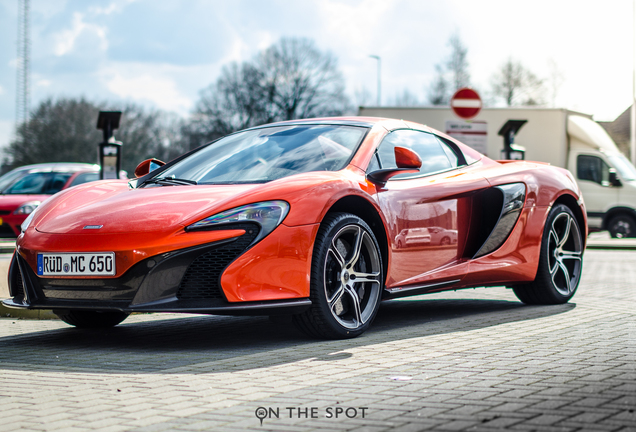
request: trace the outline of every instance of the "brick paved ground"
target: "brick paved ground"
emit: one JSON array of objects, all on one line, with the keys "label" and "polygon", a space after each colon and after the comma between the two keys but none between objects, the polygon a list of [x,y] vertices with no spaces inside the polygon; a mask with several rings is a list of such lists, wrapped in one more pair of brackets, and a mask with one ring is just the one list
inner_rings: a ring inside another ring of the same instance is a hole
[{"label": "brick paved ground", "polygon": [[[587,251],[582,284],[571,305],[545,307],[523,307],[509,290],[503,288],[468,290],[385,303],[370,332],[355,340],[328,342],[308,340],[284,323],[274,323],[265,318],[246,318],[166,315],[136,315],[114,330],[93,332],[74,329],[58,321],[0,320],[0,431],[21,429],[82,431],[241,430],[313,430],[398,431],[435,430],[601,431],[636,430],[636,252]],[[254,413],[259,406],[271,409],[261,425]],[[317,418],[310,418],[314,406]]]}]

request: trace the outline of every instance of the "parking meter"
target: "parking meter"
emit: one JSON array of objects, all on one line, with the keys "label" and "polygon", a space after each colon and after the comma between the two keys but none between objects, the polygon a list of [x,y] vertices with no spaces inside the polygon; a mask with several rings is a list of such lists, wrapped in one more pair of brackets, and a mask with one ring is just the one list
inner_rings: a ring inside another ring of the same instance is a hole
[{"label": "parking meter", "polygon": [[118,128],[121,116],[121,112],[117,111],[100,111],[97,123],[97,128],[103,130],[103,142],[99,144],[99,156],[101,169],[100,172],[100,179],[118,179],[121,168],[121,153],[122,143],[115,140],[113,134],[114,130]]},{"label": "parking meter", "polygon": [[515,137],[520,128],[528,121],[526,120],[508,120],[499,131],[497,135],[503,136],[504,140],[504,147],[501,152],[501,158],[505,160],[525,160],[525,153],[526,149],[522,146],[518,145],[514,143]]}]

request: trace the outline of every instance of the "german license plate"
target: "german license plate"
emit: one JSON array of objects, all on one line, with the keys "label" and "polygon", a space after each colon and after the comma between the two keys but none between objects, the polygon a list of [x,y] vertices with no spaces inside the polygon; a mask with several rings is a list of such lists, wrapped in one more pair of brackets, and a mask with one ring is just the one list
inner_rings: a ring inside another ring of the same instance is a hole
[{"label": "german license plate", "polygon": [[116,274],[115,261],[115,256],[114,252],[102,252],[98,253],[43,253],[37,255],[37,274],[41,276],[111,276]]}]

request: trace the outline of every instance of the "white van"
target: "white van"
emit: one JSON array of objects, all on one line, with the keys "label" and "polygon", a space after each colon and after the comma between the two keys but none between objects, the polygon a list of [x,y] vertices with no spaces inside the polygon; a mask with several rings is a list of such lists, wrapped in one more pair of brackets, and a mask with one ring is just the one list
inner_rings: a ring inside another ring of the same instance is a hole
[{"label": "white van", "polygon": [[636,237],[636,168],[619,150],[606,131],[587,114],[563,109],[537,108],[483,108],[476,118],[466,121],[461,120],[447,107],[360,107],[359,116],[398,118],[422,123],[453,136],[468,145],[494,159],[500,159],[504,145],[503,138],[497,133],[508,120],[528,120],[515,137],[515,144],[525,147],[525,159],[546,162],[569,169],[577,179],[585,200],[588,216],[588,226],[591,231],[607,229],[613,237]]}]

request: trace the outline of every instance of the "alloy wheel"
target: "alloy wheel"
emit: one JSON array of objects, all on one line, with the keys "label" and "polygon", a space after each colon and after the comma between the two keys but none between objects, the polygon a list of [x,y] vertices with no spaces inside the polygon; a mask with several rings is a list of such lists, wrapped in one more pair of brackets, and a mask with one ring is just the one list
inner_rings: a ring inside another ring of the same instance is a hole
[{"label": "alloy wheel", "polygon": [[582,258],[582,238],[576,222],[570,214],[564,212],[557,215],[553,221],[549,232],[548,247],[548,264],[551,279],[555,289],[564,296],[570,295],[576,288],[580,279]]},{"label": "alloy wheel", "polygon": [[325,262],[324,271],[324,287],[329,310],[338,323],[348,329],[357,329],[366,323],[372,316],[379,298],[379,292],[381,285],[381,260],[374,241],[366,230],[357,224],[351,224],[343,227],[332,238]]}]

